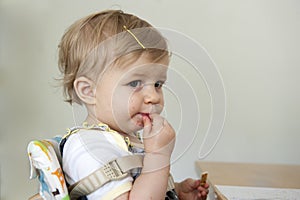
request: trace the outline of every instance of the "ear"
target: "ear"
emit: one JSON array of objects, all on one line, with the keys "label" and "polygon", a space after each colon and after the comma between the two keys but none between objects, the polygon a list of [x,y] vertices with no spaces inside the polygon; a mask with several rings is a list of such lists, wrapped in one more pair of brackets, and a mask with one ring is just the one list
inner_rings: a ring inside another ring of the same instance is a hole
[{"label": "ear", "polygon": [[95,86],[94,82],[89,79],[85,77],[81,76],[81,77],[76,78],[73,85],[77,95],[80,99],[80,100],[86,104],[95,104],[96,100],[95,95]]}]

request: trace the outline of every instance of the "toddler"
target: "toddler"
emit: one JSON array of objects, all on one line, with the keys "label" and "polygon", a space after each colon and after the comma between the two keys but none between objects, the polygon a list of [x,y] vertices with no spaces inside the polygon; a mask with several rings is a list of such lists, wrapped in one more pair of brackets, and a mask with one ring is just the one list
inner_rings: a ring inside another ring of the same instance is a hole
[{"label": "toddler", "polygon": [[95,191],[82,198],[93,199],[179,199],[206,199],[209,184],[200,185],[200,180],[188,179],[174,185],[174,189],[167,192],[170,170],[170,159],[175,141],[175,132],[171,125],[160,114],[164,107],[164,100],[162,88],[167,78],[167,73],[170,56],[165,38],[147,22],[133,15],[117,10],[109,10],[87,16],[75,22],[65,33],[61,40],[59,47],[59,66],[63,76],[62,80],[66,101],[83,105],[87,110],[88,115],[82,126],[72,127],[61,144],[63,170],[68,184],[73,185],[114,159],[136,154],[143,155],[143,168],[131,170],[131,173],[119,179],[110,181],[104,184]]}]

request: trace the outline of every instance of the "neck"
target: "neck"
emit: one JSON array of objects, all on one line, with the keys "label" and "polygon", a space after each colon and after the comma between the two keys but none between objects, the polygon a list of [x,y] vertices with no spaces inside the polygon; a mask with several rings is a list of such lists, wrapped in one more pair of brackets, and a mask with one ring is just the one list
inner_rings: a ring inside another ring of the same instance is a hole
[{"label": "neck", "polygon": [[98,120],[97,119],[95,116],[90,115],[89,114],[85,120],[85,122],[87,122],[89,124],[97,124],[102,123]]}]

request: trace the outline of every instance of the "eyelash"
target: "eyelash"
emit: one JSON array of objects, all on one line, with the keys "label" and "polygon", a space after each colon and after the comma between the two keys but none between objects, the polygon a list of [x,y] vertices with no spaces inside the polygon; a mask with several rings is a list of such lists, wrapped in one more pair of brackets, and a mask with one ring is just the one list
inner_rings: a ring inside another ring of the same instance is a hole
[{"label": "eyelash", "polygon": [[165,84],[164,83],[163,81],[158,81],[154,84],[155,88],[161,89],[159,88],[163,88],[161,87]]},{"label": "eyelash", "polygon": [[[128,83],[128,87],[129,86],[133,88],[139,88],[143,87],[142,81],[140,80],[136,80],[134,81],[130,81],[132,82]],[[158,89],[162,88],[165,82],[163,81],[158,81],[154,83],[154,87]]]},{"label": "eyelash", "polygon": [[139,80],[134,80],[136,81],[132,81],[129,83],[128,84],[130,87],[137,88],[142,86],[142,82]]}]

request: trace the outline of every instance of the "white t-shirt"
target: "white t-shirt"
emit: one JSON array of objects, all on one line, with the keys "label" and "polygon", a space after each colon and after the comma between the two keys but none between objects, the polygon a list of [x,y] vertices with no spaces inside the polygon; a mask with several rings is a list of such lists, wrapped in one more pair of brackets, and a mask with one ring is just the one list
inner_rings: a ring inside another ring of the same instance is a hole
[{"label": "white t-shirt", "polygon": [[[105,164],[114,159],[128,155],[132,155],[132,153],[128,151],[128,148],[122,136],[115,132],[100,130],[79,129],[79,131],[69,136],[64,146],[62,162],[63,168],[67,182],[71,185],[75,183],[94,172],[96,170],[100,168]],[[87,196],[87,198],[92,200],[97,199],[113,199],[126,192],[131,190],[133,179],[130,175],[122,180],[112,181],[109,182],[94,192]]]}]

